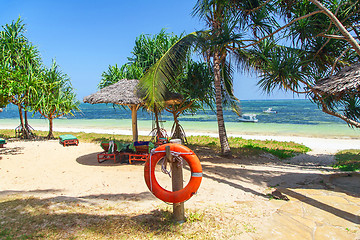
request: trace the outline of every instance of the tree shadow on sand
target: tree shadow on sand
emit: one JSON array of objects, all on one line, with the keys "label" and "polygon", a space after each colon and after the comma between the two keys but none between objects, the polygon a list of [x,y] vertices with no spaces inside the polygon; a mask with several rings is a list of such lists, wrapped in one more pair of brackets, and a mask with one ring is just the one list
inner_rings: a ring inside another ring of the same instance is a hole
[{"label": "tree shadow on sand", "polygon": [[12,195],[34,195],[38,194],[51,193],[60,192],[60,190],[56,189],[38,189],[36,190],[23,191],[19,190],[8,190],[0,191],[0,197]]},{"label": "tree shadow on sand", "polygon": [[8,147],[4,148],[0,148],[0,155],[16,155],[23,154],[24,147]]},{"label": "tree shadow on sand", "polygon": [[[308,196],[301,195],[293,190],[298,189],[302,189],[321,190],[339,192],[345,193],[349,195],[354,195],[355,189],[350,193],[340,188],[330,188],[324,181],[325,178],[337,171],[328,166],[332,163],[333,155],[314,155],[303,154],[289,159],[281,160],[273,156],[266,155],[261,155],[256,158],[251,157],[249,158],[237,156],[231,159],[222,158],[216,155],[212,157],[208,155],[203,156],[199,155],[202,164],[204,177],[220,183],[226,184],[234,188],[265,198],[273,197],[265,192],[266,188],[271,191],[279,189],[284,193],[301,201],[357,224],[360,224],[359,216],[349,212],[344,211],[316,200]],[[264,190],[258,190],[259,188]]]},{"label": "tree shadow on sand", "polygon": [[114,194],[105,194],[89,195],[78,197],[81,199],[99,199],[117,201],[135,201],[133,202],[148,200],[155,200],[156,198],[149,192],[142,192],[140,193],[132,193],[126,194],[128,193]]},{"label": "tree shadow on sand", "polygon": [[0,224],[0,236],[9,236],[5,239],[31,238],[31,239],[52,237],[54,233],[56,238],[65,239],[72,239],[81,236],[87,238],[95,237],[102,239],[113,237],[120,239],[127,238],[129,235],[144,238],[151,235],[156,238],[157,235],[163,236],[169,234],[181,234],[181,228],[175,226],[171,218],[172,214],[170,211],[160,209],[150,210],[146,209],[142,212],[132,211],[125,206],[121,207],[117,206],[104,208],[100,205],[83,204],[81,201],[64,201],[63,199],[51,198],[44,199],[30,198],[25,199],[13,199],[0,201],[0,210],[2,213],[2,220]]}]

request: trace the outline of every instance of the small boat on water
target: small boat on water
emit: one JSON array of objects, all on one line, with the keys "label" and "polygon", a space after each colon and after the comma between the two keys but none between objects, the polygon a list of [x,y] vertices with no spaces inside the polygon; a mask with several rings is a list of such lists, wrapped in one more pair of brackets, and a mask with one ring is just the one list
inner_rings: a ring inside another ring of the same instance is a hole
[{"label": "small boat on water", "polygon": [[268,109],[263,111],[264,113],[268,113],[273,114],[278,112],[274,110],[271,109],[273,108],[268,108]]},{"label": "small boat on water", "polygon": [[256,114],[244,114],[240,116],[238,120],[242,122],[254,122],[254,123],[258,122],[258,119],[256,118]]}]

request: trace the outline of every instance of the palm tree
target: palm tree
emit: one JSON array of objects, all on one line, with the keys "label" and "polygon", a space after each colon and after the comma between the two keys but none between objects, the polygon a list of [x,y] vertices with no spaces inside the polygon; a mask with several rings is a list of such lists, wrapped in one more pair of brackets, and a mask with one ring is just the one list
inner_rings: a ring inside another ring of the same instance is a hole
[{"label": "palm tree", "polygon": [[[136,38],[135,45],[132,52],[132,56],[128,58],[128,63],[124,64],[119,68],[117,65],[113,66],[109,66],[107,71],[103,72],[101,81],[99,84],[99,88],[102,88],[112,84],[122,79],[140,79],[157,60],[161,58],[161,57],[180,37],[174,34],[169,34],[165,32],[165,29],[163,29],[157,34],[152,36],[143,34]],[[158,130],[156,129],[160,129],[159,122],[159,115],[162,110],[161,104],[157,106],[155,105],[147,105],[146,108],[151,111],[155,113],[155,122],[156,126],[153,132],[156,134]]]},{"label": "palm tree", "polygon": [[[323,112],[338,117],[352,126],[360,127],[360,113],[359,109],[360,95],[349,90],[343,97],[339,98],[319,92],[314,88],[319,80],[332,74],[345,66],[357,63],[360,59],[360,49],[359,45],[360,37],[359,32],[356,27],[360,25],[359,1],[349,1],[330,2],[324,1],[323,4],[315,0],[307,2],[285,1],[279,7],[281,16],[285,16],[286,25],[278,29],[287,29],[291,45],[281,46],[272,39],[264,40],[253,47],[249,59],[249,64],[259,70],[261,79],[259,85],[269,94],[273,89],[278,88],[298,94],[307,94],[312,101],[318,105]],[[280,38],[285,35],[280,34]]]},{"label": "palm tree", "polygon": [[[162,56],[175,42],[179,40],[180,36],[173,34],[166,33],[165,29],[161,29],[159,33],[153,36],[149,35],[142,34],[136,39],[134,47],[132,53],[132,57],[128,58],[130,65],[135,65],[143,71],[140,77],[142,77]],[[160,133],[161,129],[159,121],[161,111],[163,110],[163,105],[165,102],[165,97],[160,104],[158,101],[157,104],[148,104],[144,107],[153,112],[155,117],[155,126],[152,132],[156,137]],[[170,91],[165,91],[165,88],[163,88],[162,94],[166,95]]]},{"label": "palm tree", "polygon": [[245,40],[245,35],[248,31],[248,26],[255,30],[253,32],[260,35],[269,32],[269,26],[263,23],[271,21],[265,10],[262,14],[250,14],[252,9],[260,5],[259,1],[244,1],[241,12],[233,6],[233,1],[227,0],[198,0],[194,8],[193,15],[198,17],[205,22],[209,30],[195,32],[185,36],[174,45],[144,76],[141,80],[142,87],[146,93],[146,97],[150,99],[150,103],[159,102],[163,99],[161,92],[165,90],[168,82],[175,84],[179,73],[190,52],[194,49],[201,52],[204,57],[213,70],[216,105],[216,110],[218,125],[218,130],[221,147],[221,154],[230,156],[231,152],[227,137],[222,108],[223,104],[223,94],[229,98],[233,103],[236,99],[233,94],[232,84],[233,62],[240,64],[244,58],[245,51],[239,51]]},{"label": "palm tree", "polygon": [[123,65],[119,68],[116,63],[115,66],[113,66],[109,65],[108,70],[103,72],[102,74],[102,78],[99,84],[99,88],[101,89],[105,87],[115,83],[122,79],[139,79],[142,77],[143,73],[143,69],[135,62],[136,63],[127,63]]},{"label": "palm tree", "polygon": [[179,122],[179,116],[185,112],[194,113],[198,110],[202,109],[206,106],[212,108],[214,102],[213,79],[213,75],[210,69],[206,63],[196,62],[190,60],[186,65],[183,74],[178,78],[179,84],[174,86],[180,86],[179,88],[175,88],[170,86],[170,90],[181,94],[183,98],[180,103],[168,105],[165,108],[165,110],[173,114],[174,119],[174,123],[171,130],[171,138],[177,139],[181,139],[183,143],[187,143],[186,135],[184,130]]}]

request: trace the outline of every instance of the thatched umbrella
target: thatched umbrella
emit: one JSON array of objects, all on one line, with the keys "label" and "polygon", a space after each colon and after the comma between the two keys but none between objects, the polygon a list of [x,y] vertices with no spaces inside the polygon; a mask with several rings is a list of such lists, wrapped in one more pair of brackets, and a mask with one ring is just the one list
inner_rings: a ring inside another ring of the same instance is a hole
[{"label": "thatched umbrella", "polygon": [[[139,94],[137,87],[139,80],[134,79],[130,80],[126,79],[122,79],[115,83],[104,88],[99,91],[88,96],[84,97],[83,102],[92,104],[103,103],[109,103],[121,105],[127,105],[131,109],[132,113],[132,122],[133,142],[138,140],[137,115],[137,111],[144,103]],[[166,104],[177,104],[182,97],[181,94],[167,92],[165,95],[166,100]]]},{"label": "thatched umbrella", "polygon": [[344,68],[334,75],[319,80],[318,84],[313,87],[314,90],[324,94],[331,95],[335,96],[335,97],[339,98],[346,93],[352,92],[353,93],[360,93],[360,64],[354,64]]},{"label": "thatched umbrella", "polygon": [[83,98],[83,102],[92,104],[105,103],[109,103],[121,105],[127,105],[131,109],[132,113],[132,125],[133,141],[138,141],[137,115],[137,111],[144,102],[138,97],[137,92],[137,87],[139,80],[134,79],[130,80],[126,79],[122,79],[116,83],[106,87],[97,92]]}]

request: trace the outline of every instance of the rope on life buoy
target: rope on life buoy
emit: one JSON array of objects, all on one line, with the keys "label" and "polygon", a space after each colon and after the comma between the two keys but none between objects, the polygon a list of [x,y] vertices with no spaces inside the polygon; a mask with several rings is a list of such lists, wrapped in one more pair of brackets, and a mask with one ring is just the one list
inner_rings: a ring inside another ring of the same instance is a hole
[{"label": "rope on life buoy", "polygon": [[[192,150],[180,144],[173,143],[169,143],[160,146],[151,152],[150,156],[146,162],[144,170],[144,175],[145,181],[149,189],[156,197],[165,202],[172,203],[178,203],[183,202],[191,198],[197,191],[200,185],[202,178],[202,170],[200,162],[198,158]],[[155,177],[155,167],[159,160],[166,155],[165,147],[170,145],[170,151],[172,156],[183,158],[187,162],[190,167],[191,173],[191,177],[189,182],[183,189],[173,192],[162,188],[158,182]]]}]

